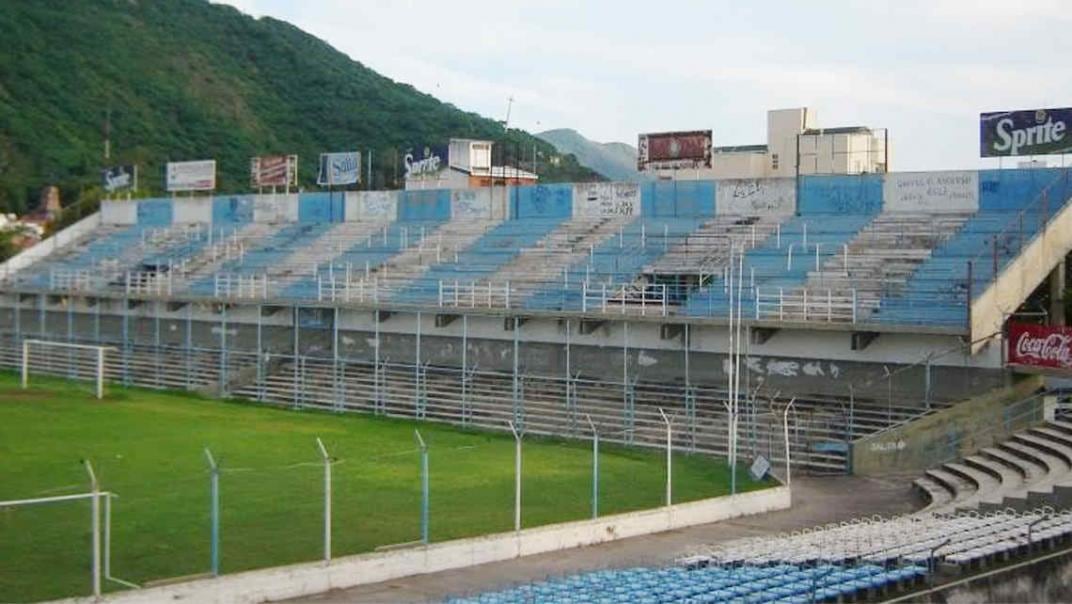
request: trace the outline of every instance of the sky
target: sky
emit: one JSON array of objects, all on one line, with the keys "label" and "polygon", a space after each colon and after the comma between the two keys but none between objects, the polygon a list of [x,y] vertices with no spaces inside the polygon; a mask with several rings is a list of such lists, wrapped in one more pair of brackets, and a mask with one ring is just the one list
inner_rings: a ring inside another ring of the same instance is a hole
[{"label": "sky", "polygon": [[1063,0],[949,0],[753,2],[692,1],[458,0],[443,2],[392,0],[230,0],[226,2],[253,16],[270,16],[292,23],[389,78],[406,83],[458,107],[502,120],[513,97],[508,124],[534,132],[571,127],[592,140],[635,143],[639,132],[712,129],[715,146],[765,143],[767,109],[807,106],[818,115],[819,127],[866,126],[889,129],[892,171],[993,167],[997,161],[979,159],[978,114],[983,111],[1072,106],[1071,13]]}]

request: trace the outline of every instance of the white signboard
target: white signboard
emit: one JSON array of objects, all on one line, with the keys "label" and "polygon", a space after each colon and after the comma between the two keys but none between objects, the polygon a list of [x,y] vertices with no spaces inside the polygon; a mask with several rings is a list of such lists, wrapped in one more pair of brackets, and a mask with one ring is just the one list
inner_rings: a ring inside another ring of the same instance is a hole
[{"label": "white signboard", "polygon": [[357,151],[353,152],[321,153],[317,183],[322,186],[339,186],[359,183],[360,178],[361,156]]},{"label": "white signboard", "polygon": [[202,161],[176,162],[167,162],[166,167],[166,189],[171,192],[183,191],[214,190],[216,185],[216,160],[204,160]]},{"label": "white signboard", "polygon": [[770,215],[793,215],[796,210],[796,187],[795,180],[790,178],[770,178],[768,179],[734,179],[718,181],[716,200],[716,214],[725,215],[761,216]]},{"label": "white signboard", "polygon": [[451,192],[451,218],[455,220],[461,218],[468,218],[487,219],[491,218],[491,193],[489,189],[481,188],[477,189],[459,189]]},{"label": "white signboard", "polygon": [[978,173],[974,171],[892,173],[886,175],[884,183],[884,210],[891,212],[921,212],[930,213],[953,212],[973,212],[978,210]]},{"label": "white signboard", "polygon": [[641,214],[640,192],[638,183],[584,183],[574,185],[573,194],[573,204],[575,216],[583,217],[632,216]]},{"label": "white signboard", "polygon": [[297,194],[264,194],[254,196],[254,222],[263,223],[286,223],[298,221],[298,209],[299,203]]}]

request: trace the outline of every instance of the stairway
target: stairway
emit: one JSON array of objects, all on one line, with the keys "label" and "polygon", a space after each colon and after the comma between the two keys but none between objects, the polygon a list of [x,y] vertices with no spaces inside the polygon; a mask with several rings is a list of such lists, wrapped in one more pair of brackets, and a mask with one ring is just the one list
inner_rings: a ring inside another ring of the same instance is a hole
[{"label": "stairway", "polygon": [[1010,508],[1024,510],[1043,505],[1058,507],[1072,507],[1072,422],[1057,419],[1017,433],[995,446],[984,448],[958,462],[950,462],[928,471],[913,483],[930,502],[925,510],[935,512],[949,512],[968,509],[982,510]]}]

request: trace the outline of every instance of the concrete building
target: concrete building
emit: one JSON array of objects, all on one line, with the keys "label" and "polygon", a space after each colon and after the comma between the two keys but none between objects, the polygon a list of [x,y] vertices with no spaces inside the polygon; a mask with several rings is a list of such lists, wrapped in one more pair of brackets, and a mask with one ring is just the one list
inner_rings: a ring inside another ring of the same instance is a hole
[{"label": "concrete building", "polygon": [[491,186],[494,179],[494,185],[535,185],[538,179],[536,174],[510,166],[492,166],[492,141],[467,139],[451,139],[447,148],[436,149],[429,147],[424,149],[423,156],[419,158],[414,153],[406,153],[403,159],[406,190],[437,189],[456,189],[477,188]]},{"label": "concrete building", "polygon": [[768,111],[767,124],[767,140],[765,144],[758,144],[712,147],[712,169],[686,170],[657,170],[659,179],[695,180],[782,177],[791,177],[801,174],[855,174],[888,172],[889,146],[886,130],[860,126],[820,128],[815,110],[803,107]]}]

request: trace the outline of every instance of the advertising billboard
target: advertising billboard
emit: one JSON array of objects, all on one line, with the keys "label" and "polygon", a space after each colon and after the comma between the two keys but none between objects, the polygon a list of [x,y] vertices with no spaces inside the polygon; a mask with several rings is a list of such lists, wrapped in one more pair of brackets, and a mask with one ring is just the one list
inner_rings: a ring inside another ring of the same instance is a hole
[{"label": "advertising billboard", "polygon": [[1007,343],[1007,364],[1056,369],[1072,369],[1072,327],[1053,327],[1010,322]]},{"label": "advertising billboard", "polygon": [[320,154],[317,184],[323,186],[333,186],[354,184],[360,181],[361,156],[359,152],[347,152],[325,153]]},{"label": "advertising billboard", "polygon": [[298,155],[272,155],[251,158],[251,183],[253,187],[288,187],[296,185],[297,177],[297,167]]},{"label": "advertising billboard", "polygon": [[670,132],[640,134],[638,141],[638,169],[642,171],[662,169],[695,169],[711,167],[712,132],[708,130],[696,131]]},{"label": "advertising billboard", "polygon": [[409,179],[418,178],[437,178],[439,173],[449,168],[449,151],[447,145],[436,145],[411,148],[407,150],[403,157],[403,162],[405,170],[405,178]]},{"label": "advertising billboard", "polygon": [[1025,156],[1072,153],[1072,134],[1069,130],[1072,125],[1072,108],[1043,109],[980,113],[980,152],[982,157]]},{"label": "advertising billboard", "polygon": [[216,188],[216,160],[201,160],[200,161],[168,162],[165,169],[165,180],[167,192],[212,190]]},{"label": "advertising billboard", "polygon": [[129,191],[135,189],[137,185],[137,173],[135,165],[122,165],[101,169],[101,181],[102,187],[106,192],[111,193],[123,191]]}]

